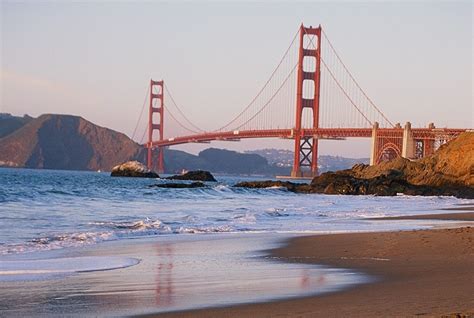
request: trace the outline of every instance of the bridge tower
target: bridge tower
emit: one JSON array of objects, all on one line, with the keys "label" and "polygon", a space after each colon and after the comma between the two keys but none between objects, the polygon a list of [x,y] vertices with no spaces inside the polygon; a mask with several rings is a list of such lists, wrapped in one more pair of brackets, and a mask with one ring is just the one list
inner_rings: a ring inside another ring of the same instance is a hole
[{"label": "bridge tower", "polygon": [[[321,62],[321,39],[322,29],[320,24],[318,28],[306,27],[302,24],[300,27],[299,42],[299,53],[297,71],[296,116],[296,121],[294,131],[295,146],[294,151],[294,159],[293,168],[291,174],[292,177],[302,177],[303,173],[300,167],[310,167],[311,177],[318,175],[318,139],[316,136],[310,137],[303,136],[302,123],[302,115],[305,108],[311,109],[313,118],[311,128],[319,128],[320,85],[320,78],[321,74],[320,70]],[[314,44],[314,48],[304,48],[305,38],[308,43],[311,36],[317,38]],[[307,63],[306,60],[314,59],[314,69],[306,69],[305,65],[310,65],[313,63]],[[311,96],[305,96],[303,91],[309,91]]]},{"label": "bridge tower", "polygon": [[[148,134],[148,141],[147,146],[148,150],[147,157],[147,165],[149,169],[153,170],[154,167],[153,162],[153,133],[156,129],[159,133],[159,141],[162,141],[164,138],[164,92],[164,81],[155,81],[151,78],[149,93],[150,91],[149,102],[149,111]],[[158,173],[164,173],[164,151],[163,147],[158,147],[158,158],[157,167]],[[154,115],[155,113],[159,114],[159,123],[154,122]]]}]

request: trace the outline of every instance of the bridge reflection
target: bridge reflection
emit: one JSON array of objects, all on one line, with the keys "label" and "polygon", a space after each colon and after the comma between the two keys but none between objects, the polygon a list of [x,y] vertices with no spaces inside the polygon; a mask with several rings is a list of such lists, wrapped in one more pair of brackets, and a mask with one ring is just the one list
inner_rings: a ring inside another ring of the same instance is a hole
[{"label": "bridge reflection", "polygon": [[174,289],[173,274],[174,264],[173,255],[174,253],[173,244],[167,243],[162,244],[157,244],[156,249],[156,254],[158,257],[159,261],[156,268],[156,287],[155,291],[156,295],[155,300],[157,307],[168,307],[173,305],[174,299]]}]

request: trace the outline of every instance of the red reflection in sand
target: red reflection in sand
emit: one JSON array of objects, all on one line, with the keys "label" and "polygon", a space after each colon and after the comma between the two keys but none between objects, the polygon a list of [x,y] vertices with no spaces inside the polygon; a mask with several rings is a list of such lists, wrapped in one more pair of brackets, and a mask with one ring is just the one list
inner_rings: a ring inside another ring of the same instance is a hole
[{"label": "red reflection in sand", "polygon": [[173,261],[173,253],[174,253],[172,244],[165,243],[163,244],[158,244],[156,250],[158,258],[158,263],[156,275],[156,304],[158,307],[163,306],[169,306],[173,304],[174,291],[173,282],[173,270],[174,266]]},{"label": "red reflection in sand", "polygon": [[315,276],[314,273],[311,277],[310,271],[308,269],[304,269],[302,272],[300,279],[300,287],[303,289],[307,289],[317,287],[321,287],[325,285],[326,285],[326,278],[324,274],[322,274]]}]

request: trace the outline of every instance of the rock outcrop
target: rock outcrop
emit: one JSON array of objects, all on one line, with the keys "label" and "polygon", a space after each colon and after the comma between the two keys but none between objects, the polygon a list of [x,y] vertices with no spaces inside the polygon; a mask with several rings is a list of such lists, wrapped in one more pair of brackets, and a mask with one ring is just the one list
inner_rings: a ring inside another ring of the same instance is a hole
[{"label": "rock outcrop", "polygon": [[211,173],[207,171],[199,170],[195,170],[197,171],[190,171],[185,173],[181,175],[176,175],[169,177],[165,178],[167,179],[172,180],[180,180],[201,181],[206,181],[215,182],[217,181]]},{"label": "rock outcrop", "polygon": [[111,176],[116,177],[132,177],[153,178],[159,178],[158,174],[150,170],[143,164],[137,161],[129,161],[122,164],[118,165],[113,168],[111,172]]},{"label": "rock outcrop", "polygon": [[205,187],[205,184],[201,182],[194,182],[190,183],[170,183],[160,184],[150,185],[149,187],[168,188],[178,189],[185,188],[200,188]]},{"label": "rock outcrop", "polygon": [[291,192],[309,193],[313,192],[311,186],[307,184],[301,183],[296,183],[285,181],[264,180],[266,181],[250,181],[240,182],[234,185],[234,187],[261,189],[280,188],[285,189]]},{"label": "rock outcrop", "polygon": [[401,193],[409,195],[445,195],[466,198],[474,198],[474,132],[466,132],[450,142],[442,146],[432,155],[417,161],[412,161],[403,158],[399,158],[373,166],[359,164],[350,169],[333,172],[328,172],[314,178],[309,185],[289,182],[273,181],[242,182],[235,185],[237,187],[259,188],[278,187],[283,187],[292,192],[313,193],[358,195],[371,194],[385,196],[392,196]]}]

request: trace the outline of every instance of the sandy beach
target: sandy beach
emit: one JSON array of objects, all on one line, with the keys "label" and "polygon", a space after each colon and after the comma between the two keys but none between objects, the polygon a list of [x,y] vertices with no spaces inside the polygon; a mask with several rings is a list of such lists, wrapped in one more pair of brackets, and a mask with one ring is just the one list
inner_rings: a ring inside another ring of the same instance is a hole
[{"label": "sandy beach", "polygon": [[[420,316],[427,317],[474,317],[474,228],[467,222],[464,226],[457,228],[407,231],[324,235],[301,237],[290,240],[287,246],[271,251],[271,255],[288,262],[301,262],[327,265],[333,267],[356,269],[376,277],[375,282],[357,286],[348,290],[312,297],[266,303],[242,305],[162,314],[155,316],[164,317],[381,317],[385,316],[410,317]],[[439,214],[426,216],[410,216],[402,219],[431,219],[473,221],[474,213]],[[473,208],[465,207],[461,209],[468,211]]]}]

